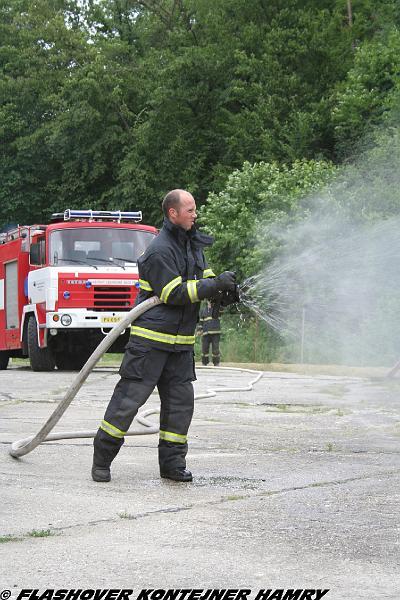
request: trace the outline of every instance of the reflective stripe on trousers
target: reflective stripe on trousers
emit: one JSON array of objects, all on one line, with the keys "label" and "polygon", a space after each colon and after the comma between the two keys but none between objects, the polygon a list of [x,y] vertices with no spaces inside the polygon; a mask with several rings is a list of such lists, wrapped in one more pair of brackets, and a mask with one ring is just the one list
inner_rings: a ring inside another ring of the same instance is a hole
[{"label": "reflective stripe on trousers", "polygon": [[169,352],[152,348],[139,342],[133,342],[126,350],[120,370],[121,379],[117,384],[94,442],[95,452],[94,460],[99,466],[110,464],[124,442],[124,434],[129,428],[140,407],[144,405],[156,385],[157,386],[161,400],[160,419],[160,434],[159,451],[160,469],[168,469],[185,466],[185,458],[187,451],[187,435],[193,414],[194,396],[192,381],[195,377],[193,351]]}]

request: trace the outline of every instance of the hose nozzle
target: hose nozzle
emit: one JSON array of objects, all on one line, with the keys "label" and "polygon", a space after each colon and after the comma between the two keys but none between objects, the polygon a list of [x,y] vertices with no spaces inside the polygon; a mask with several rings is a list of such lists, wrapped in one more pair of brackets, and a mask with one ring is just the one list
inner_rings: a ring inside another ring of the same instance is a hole
[{"label": "hose nozzle", "polygon": [[219,318],[220,314],[221,308],[240,302],[239,285],[236,283],[234,289],[230,290],[222,291],[218,292],[217,296],[211,300],[212,306],[212,318]]}]

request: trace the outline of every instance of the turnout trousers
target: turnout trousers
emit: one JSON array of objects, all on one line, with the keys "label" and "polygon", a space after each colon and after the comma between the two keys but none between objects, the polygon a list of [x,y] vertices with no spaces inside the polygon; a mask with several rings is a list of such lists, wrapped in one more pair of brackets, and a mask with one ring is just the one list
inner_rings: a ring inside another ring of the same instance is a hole
[{"label": "turnout trousers", "polygon": [[209,358],[210,344],[212,347],[212,359],[214,366],[218,366],[220,362],[220,352],[219,348],[220,338],[220,334],[213,334],[203,333],[202,338],[202,364],[206,366],[209,362]]},{"label": "turnout trousers", "polygon": [[121,377],[115,388],[103,420],[94,440],[94,465],[108,468],[124,443],[124,437],[140,407],[144,404],[157,385],[161,403],[160,416],[160,433],[158,449],[160,471],[164,472],[186,467],[187,441],[187,434],[192,418],[194,406],[194,394],[192,381],[195,379],[193,351],[170,352],[153,348],[137,338],[128,344],[119,372]]}]

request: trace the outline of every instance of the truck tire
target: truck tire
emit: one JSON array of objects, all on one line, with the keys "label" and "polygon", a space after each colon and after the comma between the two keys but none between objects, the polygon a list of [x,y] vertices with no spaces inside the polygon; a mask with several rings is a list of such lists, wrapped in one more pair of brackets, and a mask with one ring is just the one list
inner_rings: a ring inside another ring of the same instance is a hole
[{"label": "truck tire", "polygon": [[9,353],[6,351],[0,351],[0,370],[6,370],[9,362],[9,357],[10,359]]},{"label": "truck tire", "polygon": [[44,348],[40,348],[38,341],[36,317],[30,316],[28,323],[28,350],[31,367],[33,371],[52,371],[55,367],[55,363],[53,355],[51,351],[48,347]]}]

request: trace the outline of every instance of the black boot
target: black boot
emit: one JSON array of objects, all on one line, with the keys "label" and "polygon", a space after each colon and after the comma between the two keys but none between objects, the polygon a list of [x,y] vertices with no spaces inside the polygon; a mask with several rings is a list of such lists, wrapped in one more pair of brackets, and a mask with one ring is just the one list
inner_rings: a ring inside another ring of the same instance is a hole
[{"label": "black boot", "polygon": [[192,473],[188,470],[184,468],[177,468],[173,470],[166,472],[160,471],[161,478],[164,478],[179,482],[191,482],[193,478]]},{"label": "black boot", "polygon": [[94,463],[93,463],[91,472],[92,478],[94,481],[99,482],[108,482],[111,480],[111,476],[110,467],[100,466],[98,466]]},{"label": "black boot", "polygon": [[99,428],[93,442],[94,449],[92,470],[91,471],[92,479],[97,482],[109,482],[111,478],[110,468],[112,461],[118,453],[125,439],[120,439],[114,438]]},{"label": "black boot", "polygon": [[170,479],[174,481],[183,482],[187,482],[192,481],[192,473],[186,469],[186,456],[188,449],[187,443],[183,444],[159,440],[158,453],[159,451],[159,458],[160,474],[162,478]]}]

